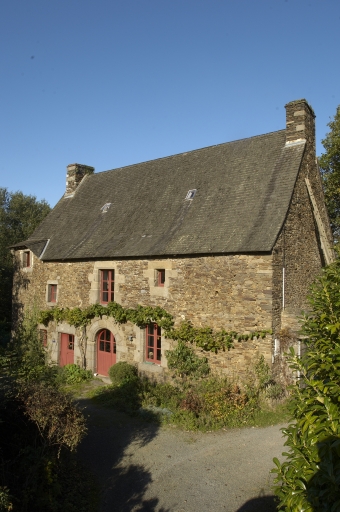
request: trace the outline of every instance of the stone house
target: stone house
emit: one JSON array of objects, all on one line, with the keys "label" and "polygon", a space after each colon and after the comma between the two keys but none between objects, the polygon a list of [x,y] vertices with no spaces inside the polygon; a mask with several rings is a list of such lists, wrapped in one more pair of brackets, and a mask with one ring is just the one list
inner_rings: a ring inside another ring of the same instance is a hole
[{"label": "stone house", "polygon": [[[298,331],[297,319],[306,305],[306,294],[311,283],[322,267],[333,260],[332,239],[315,152],[315,114],[305,99],[286,104],[286,129],[95,174],[93,167],[77,164],[67,166],[66,191],[56,206],[29,239],[12,247],[20,267],[14,279],[14,307],[18,314],[34,304],[40,309],[85,307],[96,303],[107,304],[113,300],[126,308],[141,305],[160,306],[173,315],[176,325],[187,319],[195,326],[207,326],[246,333],[262,330],[273,331],[263,339],[251,339],[235,344],[234,350],[208,355],[212,366],[227,374],[241,375],[254,356],[262,353],[271,365],[280,351],[280,333],[285,327]],[[136,364],[141,372],[159,378],[166,374],[167,363],[165,353],[174,343],[166,339],[157,325],[140,328],[130,322],[118,325],[110,316],[93,319],[87,329],[87,368],[106,376],[109,366],[123,359]],[[61,365],[80,362],[79,330],[64,322],[52,321],[48,326],[40,325],[40,333],[52,360]]]}]

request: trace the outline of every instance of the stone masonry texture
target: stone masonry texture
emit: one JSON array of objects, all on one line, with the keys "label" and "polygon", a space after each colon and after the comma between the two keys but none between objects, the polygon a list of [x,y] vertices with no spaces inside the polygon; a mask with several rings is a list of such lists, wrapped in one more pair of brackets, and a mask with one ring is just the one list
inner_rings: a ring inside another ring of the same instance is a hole
[{"label": "stone masonry texture", "polygon": [[[308,308],[307,296],[310,286],[324,264],[319,235],[305,179],[308,178],[325,228],[329,244],[332,245],[332,236],[325,206],[321,180],[315,156],[315,114],[305,99],[286,104],[286,146],[297,147],[303,156],[283,225],[271,251],[234,254],[187,255],[183,257],[132,258],[104,260],[42,261],[32,255],[33,266],[29,269],[18,269],[15,275],[13,293],[14,313],[25,311],[34,305],[37,309],[46,309],[52,306],[47,301],[47,287],[49,283],[58,284],[57,306],[64,308],[85,307],[99,301],[99,278],[101,269],[113,269],[115,273],[115,300],[126,308],[141,305],[160,306],[173,315],[176,327],[184,320],[189,320],[196,327],[208,327],[247,334],[253,331],[272,330],[274,334],[263,339],[235,342],[234,349],[216,354],[204,353],[215,371],[242,378],[257,356],[262,353],[269,364],[277,364],[273,350],[274,341],[284,329],[291,329],[298,336],[300,313]],[[162,362],[159,367],[145,362],[145,331],[131,324],[118,325],[110,318],[95,319],[87,329],[87,366],[96,372],[96,335],[101,328],[111,329],[117,344],[117,361],[125,360],[137,365],[142,373],[161,380],[167,375],[165,351],[174,346],[171,340],[162,340]],[[66,332],[79,338],[80,334],[73,326],[52,324],[48,326],[48,345],[51,359],[58,362],[60,332]],[[68,168],[68,193],[73,193],[84,175],[93,173],[93,168],[76,164]],[[156,271],[165,269],[165,287],[157,286]],[[75,362],[80,362],[80,352],[75,350]],[[20,262],[21,254],[17,250],[17,261]]]}]

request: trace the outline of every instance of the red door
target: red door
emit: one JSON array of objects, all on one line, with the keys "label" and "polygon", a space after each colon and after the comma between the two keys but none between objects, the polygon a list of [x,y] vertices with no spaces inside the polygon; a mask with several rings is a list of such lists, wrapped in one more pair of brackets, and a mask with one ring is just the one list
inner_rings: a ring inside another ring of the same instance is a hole
[{"label": "red door", "polygon": [[112,333],[108,329],[103,329],[98,333],[97,338],[97,373],[104,376],[108,376],[108,371],[111,366],[116,363],[116,345],[114,337]]},{"label": "red door", "polygon": [[60,358],[60,366],[64,366],[68,364],[73,364],[74,362],[74,335],[63,333],[61,333],[61,337]]}]

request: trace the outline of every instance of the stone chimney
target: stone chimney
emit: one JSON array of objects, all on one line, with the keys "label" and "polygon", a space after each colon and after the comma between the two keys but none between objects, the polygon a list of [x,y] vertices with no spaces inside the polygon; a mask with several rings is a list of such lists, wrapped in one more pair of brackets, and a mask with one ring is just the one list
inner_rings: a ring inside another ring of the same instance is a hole
[{"label": "stone chimney", "polygon": [[315,147],[315,115],[312,108],[305,99],[293,101],[285,105],[286,111],[286,143],[289,144],[291,143],[305,141]]},{"label": "stone chimney", "polygon": [[75,164],[71,164],[67,166],[66,182],[66,189],[65,196],[73,194],[78,186],[86,175],[94,174],[94,167],[89,166],[76,163]]}]

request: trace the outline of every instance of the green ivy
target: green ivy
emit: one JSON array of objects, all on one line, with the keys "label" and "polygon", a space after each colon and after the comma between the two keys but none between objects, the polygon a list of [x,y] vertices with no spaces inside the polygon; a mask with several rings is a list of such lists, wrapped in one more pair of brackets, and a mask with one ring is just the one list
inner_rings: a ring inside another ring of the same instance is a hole
[{"label": "green ivy", "polygon": [[174,340],[181,341],[192,344],[196,343],[196,346],[201,348],[205,351],[211,351],[216,353],[220,350],[224,351],[234,347],[234,341],[246,341],[255,338],[264,338],[268,334],[272,332],[270,331],[252,332],[251,334],[247,334],[241,335],[234,331],[227,331],[223,329],[216,331],[209,327],[195,327],[188,321],[181,323],[180,327],[177,329],[172,328],[167,334],[168,337]]},{"label": "green ivy", "polygon": [[94,304],[84,309],[78,308],[71,309],[54,307],[54,308],[40,312],[39,322],[47,326],[50,321],[60,322],[64,321],[77,328],[82,327],[86,327],[94,318],[106,316],[112,317],[118,324],[123,324],[129,321],[141,328],[151,323],[155,322],[163,329],[165,337],[171,339],[185,343],[194,344],[205,351],[211,351],[216,353],[220,350],[224,351],[234,347],[235,340],[239,342],[257,338],[263,338],[272,332],[268,330],[258,331],[242,335],[234,331],[227,331],[223,329],[216,331],[209,327],[195,327],[188,321],[182,322],[178,328],[174,328],[174,321],[172,315],[160,307],[143,306],[138,305],[136,309],[130,308],[124,308],[119,304],[115,302],[111,302],[106,306],[99,304]]}]

